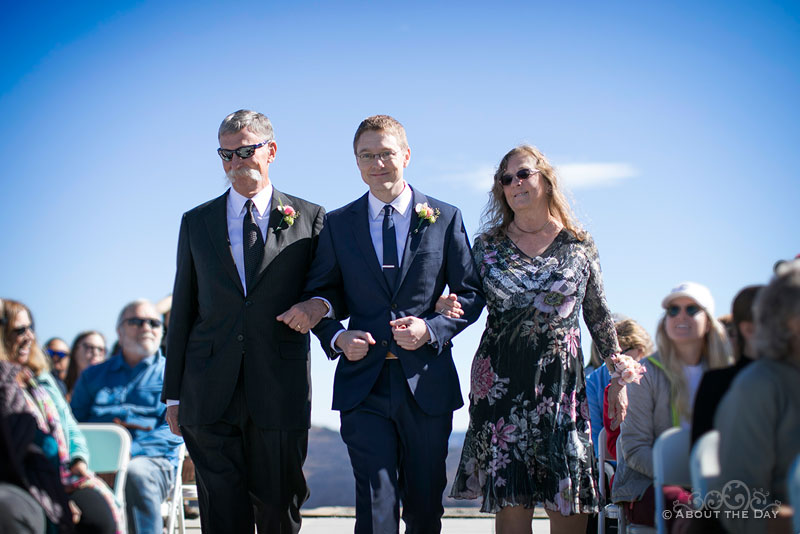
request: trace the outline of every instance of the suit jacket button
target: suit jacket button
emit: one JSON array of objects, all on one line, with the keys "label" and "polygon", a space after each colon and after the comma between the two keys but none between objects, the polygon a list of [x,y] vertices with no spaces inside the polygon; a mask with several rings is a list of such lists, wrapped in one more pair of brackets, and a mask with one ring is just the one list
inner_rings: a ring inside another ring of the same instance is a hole
[{"label": "suit jacket button", "polygon": [[239,341],[243,341],[244,340],[244,336],[241,334],[240,333],[237,337],[238,342]]},{"label": "suit jacket button", "polygon": [[245,301],[245,303],[246,307],[250,307],[252,305],[252,301],[249,300]]},{"label": "suit jacket button", "polygon": [[398,305],[395,303],[392,303],[391,307],[394,311],[395,310],[398,308]]},{"label": "suit jacket button", "polygon": [[388,341],[384,340],[381,343],[381,344],[383,347],[387,347],[388,345]]}]

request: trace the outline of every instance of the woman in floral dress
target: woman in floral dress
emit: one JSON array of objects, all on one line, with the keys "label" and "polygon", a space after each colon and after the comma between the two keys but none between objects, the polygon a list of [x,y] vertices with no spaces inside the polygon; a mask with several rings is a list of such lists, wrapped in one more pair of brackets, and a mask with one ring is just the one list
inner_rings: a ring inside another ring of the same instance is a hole
[{"label": "woman in floral dress", "polygon": [[[473,362],[470,401],[470,424],[450,497],[468,499],[482,498],[482,511],[496,513],[496,532],[531,532],[532,511],[537,502],[543,503],[551,522],[551,532],[584,532],[588,513],[598,511],[597,491],[593,475],[593,456],[580,341],[579,314],[583,306],[584,319],[602,355],[608,359],[619,352],[613,321],[605,301],[597,252],[591,237],[577,226],[551,166],[536,148],[521,145],[504,156],[495,175],[490,202],[485,213],[484,232],[476,239],[472,253],[482,279],[489,312],[486,327]],[[624,387],[615,382],[608,398],[624,403]]]}]

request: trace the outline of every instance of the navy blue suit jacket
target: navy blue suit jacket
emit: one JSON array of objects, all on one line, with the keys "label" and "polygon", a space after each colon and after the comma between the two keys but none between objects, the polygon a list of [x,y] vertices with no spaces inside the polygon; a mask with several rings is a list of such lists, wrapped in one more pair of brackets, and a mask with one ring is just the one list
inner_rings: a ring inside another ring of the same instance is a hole
[{"label": "navy blue suit jacket", "polygon": [[[391,289],[383,274],[370,237],[368,219],[368,194],[326,216],[316,255],[307,279],[306,295],[324,296],[345,306],[334,306],[337,320],[324,318],[314,330],[329,358],[336,359],[340,354],[331,349],[331,339],[343,327],[339,320],[349,316],[349,329],[370,332],[376,341],[364,359],[353,362],[343,356],[339,359],[334,380],[333,409],[344,411],[354,408],[368,395],[382,368],[387,352],[391,350],[399,359],[411,391],[421,409],[429,415],[441,415],[463,406],[457,373],[451,356],[452,338],[478,318],[485,301],[470,251],[469,241],[458,209],[414,190],[413,205],[426,202],[441,211],[436,223],[423,222],[418,228],[419,217],[413,212],[397,285]],[[406,316],[416,316],[426,321],[438,342],[427,343],[413,351],[404,350],[395,343],[389,321]],[[458,296],[465,315],[459,319],[451,319],[436,313],[433,307],[446,286]]]}]

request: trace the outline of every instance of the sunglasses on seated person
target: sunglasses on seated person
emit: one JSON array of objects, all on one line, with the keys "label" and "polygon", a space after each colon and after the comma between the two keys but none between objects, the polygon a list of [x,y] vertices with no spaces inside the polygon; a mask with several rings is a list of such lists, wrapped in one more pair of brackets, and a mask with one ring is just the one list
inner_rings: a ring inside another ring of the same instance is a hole
[{"label": "sunglasses on seated person", "polygon": [[540,172],[539,170],[521,169],[514,175],[510,174],[505,174],[501,176],[499,180],[502,186],[508,186],[512,183],[515,176],[521,181],[526,180],[532,176]]},{"label": "sunglasses on seated person", "polygon": [[146,323],[153,329],[161,328],[162,324],[161,320],[146,318],[132,317],[123,320],[123,323],[133,326],[138,327],[143,327]]},{"label": "sunglasses on seated person", "polygon": [[228,162],[232,160],[234,152],[242,159],[247,159],[253,156],[257,149],[269,144],[273,140],[268,140],[259,144],[243,146],[232,150],[228,149],[218,148],[217,151],[222,160]]},{"label": "sunglasses on seated person", "polygon": [[666,308],[666,312],[669,317],[675,317],[679,315],[681,311],[685,309],[687,315],[693,317],[703,309],[699,306],[694,304],[690,304],[684,307],[676,305],[671,305]]},{"label": "sunglasses on seated person", "polygon": [[69,353],[64,351],[59,351],[48,348],[47,347],[46,351],[50,357],[52,359],[56,361],[62,360],[64,358],[69,356]]}]

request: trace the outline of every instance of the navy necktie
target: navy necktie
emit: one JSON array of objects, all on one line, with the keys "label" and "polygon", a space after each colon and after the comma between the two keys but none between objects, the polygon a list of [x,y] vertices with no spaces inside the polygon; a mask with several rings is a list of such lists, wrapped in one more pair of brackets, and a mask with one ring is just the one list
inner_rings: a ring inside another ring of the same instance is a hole
[{"label": "navy necktie", "polygon": [[397,245],[395,228],[392,216],[393,209],[391,205],[384,205],[384,216],[382,228],[383,248],[383,272],[390,288],[394,291],[398,274],[399,265],[397,251]]},{"label": "navy necktie", "polygon": [[248,199],[245,205],[246,211],[243,222],[243,246],[244,256],[245,278],[247,288],[249,289],[262,261],[264,252],[264,242],[259,228],[253,213],[253,201]]}]

